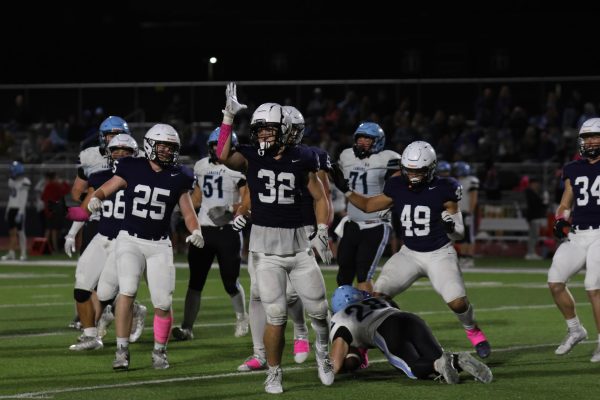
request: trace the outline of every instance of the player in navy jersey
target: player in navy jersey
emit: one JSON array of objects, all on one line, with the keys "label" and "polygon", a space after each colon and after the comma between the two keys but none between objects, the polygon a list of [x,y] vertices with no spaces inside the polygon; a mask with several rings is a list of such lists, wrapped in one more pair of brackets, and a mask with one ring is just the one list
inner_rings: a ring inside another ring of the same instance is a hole
[{"label": "player in navy jersey", "polygon": [[[200,208],[198,217],[206,244],[200,249],[193,245],[188,246],[188,264],[190,272],[184,307],[183,321],[181,327],[173,327],[172,336],[178,340],[193,340],[193,326],[200,309],[201,295],[214,259],[217,258],[220,273],[224,288],[230,297],[236,316],[235,336],[240,337],[248,334],[248,316],[246,312],[244,287],[239,283],[240,266],[241,234],[233,230],[231,225],[234,213],[240,202],[240,196],[246,188],[245,176],[241,173],[230,169],[220,163],[215,153],[220,129],[216,128],[209,136],[207,143],[209,155],[195,163],[194,172],[196,181],[192,198],[195,208]],[[233,147],[237,146],[237,135],[232,133]]]},{"label": "player in navy jersey", "polygon": [[398,253],[394,254],[385,264],[374,286],[374,293],[392,298],[407,289],[418,279],[425,276],[429,278],[435,291],[440,295],[462,324],[470,341],[481,358],[487,358],[492,351],[489,342],[475,321],[473,308],[468,300],[456,253],[451,241],[463,238],[464,227],[458,203],[462,195],[462,188],[454,178],[443,178],[435,176],[436,164],[436,152],[427,142],[415,141],[408,145],[401,156],[402,174],[389,178],[384,187],[383,193],[372,197],[366,197],[350,190],[347,182],[339,171],[334,171],[333,178],[338,188],[344,192],[350,202],[365,212],[372,212],[393,207],[399,217],[403,230],[403,245]]},{"label": "player in navy jersey", "polygon": [[298,146],[291,147],[288,143],[286,120],[281,105],[273,103],[266,103],[258,107],[253,114],[251,122],[251,145],[240,145],[235,153],[231,153],[231,124],[236,113],[246,107],[237,101],[235,83],[229,83],[226,90],[226,103],[217,152],[220,159],[229,167],[236,170],[245,170],[251,198],[252,229],[250,236],[250,253],[256,269],[256,283],[267,317],[264,339],[268,368],[265,390],[268,394],[283,392],[281,362],[284,343],[284,333],[287,320],[286,291],[288,278],[304,304],[316,334],[315,346],[319,377],[324,385],[333,384],[334,375],[328,355],[328,310],[323,277],[310,248],[310,243],[305,231],[302,215],[302,187],[307,186],[315,204],[316,219],[318,224],[317,235],[321,243],[328,243],[327,231],[328,207],[322,184],[316,174],[319,167],[318,158],[314,152]]},{"label": "player in navy jersey", "polygon": [[[115,271],[114,242],[125,214],[124,204],[122,200],[123,192],[122,190],[104,200],[97,227],[99,231],[90,242],[77,262],[74,296],[83,331],[83,335],[79,339],[79,343],[70,346],[70,350],[78,351],[99,349],[103,347],[102,337],[105,332],[98,332],[95,315],[94,306],[91,299],[92,291],[98,287],[98,297],[101,303],[106,305],[112,302],[116,296],[117,282],[113,279],[113,287],[108,290],[102,290],[101,277],[107,275],[108,271]],[[107,149],[111,164],[116,160],[129,156],[138,156],[138,145],[130,135],[120,134],[111,139]],[[114,176],[112,170],[101,170],[90,175],[87,180],[88,188],[88,195],[81,206],[85,208],[95,189]],[[137,317],[134,327],[138,330],[134,335],[134,342],[144,328],[145,307],[136,303],[134,313]],[[87,220],[89,216],[83,209],[79,208],[84,217],[80,220]]]},{"label": "player in navy jersey", "polygon": [[[338,245],[337,258],[339,266],[336,280],[338,285],[352,285],[356,278],[358,288],[369,292],[373,291],[372,277],[388,242],[391,226],[389,214],[381,213],[366,213],[349,202],[346,217],[341,220],[336,230],[341,238]],[[385,182],[391,175],[399,170],[400,154],[390,150],[384,150],[385,142],[385,133],[379,125],[373,122],[364,122],[359,125],[354,133],[354,145],[350,148],[345,149],[340,155],[337,164],[349,181],[352,189],[366,196],[375,196],[382,192]]]},{"label": "player in navy jersey", "polygon": [[115,316],[117,340],[117,349],[113,366],[113,370],[127,370],[129,366],[129,350],[130,324],[133,303],[145,268],[151,298],[154,308],[154,349],[152,353],[152,362],[155,369],[169,368],[166,347],[172,324],[172,296],[175,286],[175,271],[172,248],[168,234],[171,214],[175,206],[179,205],[187,228],[192,234],[185,240],[201,248],[204,243],[189,191],[193,190],[194,175],[190,169],[178,164],[180,141],[178,133],[172,126],[165,124],[156,124],[145,133],[144,142],[145,158],[125,158],[116,162],[113,168],[115,175],[95,191],[87,207],[92,213],[101,209],[103,200],[119,190],[124,189],[125,216],[116,240],[117,273],[119,285]]},{"label": "player in navy jersey", "polygon": [[[558,356],[568,353],[577,343],[587,338],[587,332],[578,319],[574,299],[566,285],[572,276],[585,267],[586,271],[584,286],[591,304],[599,340],[600,337],[600,190],[600,118],[593,118],[585,121],[579,130],[579,153],[584,158],[566,164],[563,169],[564,191],[555,215],[554,235],[559,239],[565,239],[553,257],[552,264],[548,272],[548,284],[553,298],[567,325],[567,335],[555,351]],[[600,362],[600,343],[591,356],[590,362]]]},{"label": "player in navy jersey", "polygon": [[440,374],[449,385],[459,383],[459,372],[464,370],[480,382],[489,383],[493,380],[492,372],[485,364],[471,356],[468,352],[454,353],[445,352],[425,322],[415,314],[399,310],[394,303],[381,297],[372,297],[368,292],[362,291],[349,285],[342,285],[333,292],[331,303],[334,314],[331,320],[331,340],[332,344],[331,355],[336,373],[343,372],[345,367],[351,371],[358,366],[360,356],[353,350],[359,347],[378,348],[383,352],[391,365],[400,370],[412,379],[426,379]]}]

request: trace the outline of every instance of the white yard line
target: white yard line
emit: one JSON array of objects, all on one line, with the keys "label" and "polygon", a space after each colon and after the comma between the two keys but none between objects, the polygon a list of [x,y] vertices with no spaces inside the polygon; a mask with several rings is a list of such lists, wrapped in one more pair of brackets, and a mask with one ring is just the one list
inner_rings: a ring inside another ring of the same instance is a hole
[{"label": "white yard line", "polygon": [[[0,399],[21,399],[50,398],[54,395],[62,393],[83,392],[96,390],[122,388],[183,382],[202,381],[233,377],[253,375],[264,375],[266,371],[253,371],[249,372],[242,372],[224,373],[211,375],[191,376],[164,379],[150,380],[113,384],[89,386],[72,387],[33,392],[19,393],[7,395],[0,395]],[[504,348],[494,348],[494,352],[507,352],[550,347],[556,347],[559,343],[547,343],[544,344],[513,346]],[[316,368],[313,366],[309,366],[299,367],[284,367],[285,373],[303,371]],[[386,363],[388,359],[377,359],[369,361],[372,364]],[[596,341],[587,340],[580,343],[596,343]]]}]

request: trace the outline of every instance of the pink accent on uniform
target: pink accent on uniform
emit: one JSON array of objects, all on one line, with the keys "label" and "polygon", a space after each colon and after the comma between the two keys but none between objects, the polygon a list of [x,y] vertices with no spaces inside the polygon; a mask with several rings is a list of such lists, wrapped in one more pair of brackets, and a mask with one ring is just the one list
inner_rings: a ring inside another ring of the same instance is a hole
[{"label": "pink accent on uniform", "polygon": [[293,354],[303,353],[307,353],[310,351],[309,342],[308,340],[302,339],[295,339],[294,342],[293,350]]},{"label": "pink accent on uniform", "polygon": [[157,316],[159,315],[154,315],[153,326],[154,334],[154,338],[157,343],[164,344],[168,342],[169,335],[173,322],[173,317],[171,316],[164,318]]},{"label": "pink accent on uniform", "polygon": [[266,369],[266,365],[260,362],[262,361],[256,357],[251,357],[251,358],[244,362],[244,363],[249,369],[250,370],[259,370]]},{"label": "pink accent on uniform", "polygon": [[87,221],[90,215],[87,211],[82,208],[78,206],[74,207],[69,207],[68,210],[67,215],[67,219],[71,220],[72,221]]},{"label": "pink accent on uniform", "polygon": [[469,339],[473,346],[475,346],[480,343],[487,340],[487,339],[483,332],[478,328],[473,328],[475,329],[466,330],[467,338]]},{"label": "pink accent on uniform", "polygon": [[222,123],[220,127],[220,130],[216,152],[217,156],[220,157],[226,142],[232,132],[232,125],[227,125],[229,124]]},{"label": "pink accent on uniform", "polygon": [[362,357],[362,362],[359,368],[361,369],[365,369],[367,368],[369,364],[368,355],[368,349],[366,348],[357,348],[358,351]]}]

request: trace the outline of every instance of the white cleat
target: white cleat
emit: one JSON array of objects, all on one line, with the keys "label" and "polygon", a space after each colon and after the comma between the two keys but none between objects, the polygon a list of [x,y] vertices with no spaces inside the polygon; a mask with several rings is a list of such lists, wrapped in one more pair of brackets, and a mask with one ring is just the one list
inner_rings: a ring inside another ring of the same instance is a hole
[{"label": "white cleat", "polygon": [[455,368],[452,363],[452,354],[447,352],[443,352],[442,356],[438,359],[434,361],[434,368],[444,379],[448,384],[455,384],[459,383],[459,376],[458,372]]},{"label": "white cleat", "polygon": [[280,366],[276,368],[269,368],[267,372],[267,377],[264,383],[265,387],[265,392],[271,394],[278,394],[283,392],[282,381],[282,370]]},{"label": "white cleat", "polygon": [[69,350],[75,351],[94,350],[101,349],[103,348],[103,344],[102,340],[98,337],[92,336],[86,336],[78,338],[79,342],[70,346]]},{"label": "white cleat", "polygon": [[11,250],[7,253],[7,254],[1,257],[0,260],[5,261],[14,260],[16,259],[15,252]]},{"label": "white cleat", "polygon": [[145,324],[145,320],[147,313],[147,308],[143,305],[138,303],[134,303],[134,308],[132,326],[132,331],[129,338],[129,343],[135,343],[141,336],[143,332]]},{"label": "white cleat", "polygon": [[493,379],[493,375],[491,370],[487,365],[473,357],[467,352],[462,352],[458,354],[458,364],[461,369],[471,375],[477,380],[483,383],[491,383]]},{"label": "white cleat", "polygon": [[235,329],[234,336],[237,337],[242,337],[247,335],[249,331],[249,319],[247,314],[243,314],[245,315],[240,318],[236,319]]},{"label": "white cleat", "polygon": [[591,357],[590,361],[596,363],[596,362],[600,362],[600,343],[593,353],[592,357]]},{"label": "white cleat", "polygon": [[335,377],[332,364],[330,360],[327,352],[321,352],[317,350],[315,351],[318,370],[318,375],[322,383],[327,386],[332,385]]},{"label": "white cleat", "polygon": [[561,343],[555,351],[555,355],[562,355],[566,354],[571,351],[571,350],[575,345],[588,337],[586,329],[582,326],[573,330],[568,330],[567,334]]},{"label": "white cleat", "polygon": [[123,347],[119,347],[115,354],[115,358],[113,362],[113,370],[118,371],[127,371],[129,367],[130,357],[128,348]]},{"label": "white cleat", "polygon": [[110,325],[114,319],[114,315],[112,311],[112,306],[108,305],[104,310],[100,318],[97,323],[97,330],[99,338],[104,338],[107,332],[107,329]]},{"label": "white cleat", "polygon": [[163,349],[157,350],[156,349],[152,351],[152,360],[153,368],[156,369],[168,369],[170,366],[168,362],[166,349]]}]

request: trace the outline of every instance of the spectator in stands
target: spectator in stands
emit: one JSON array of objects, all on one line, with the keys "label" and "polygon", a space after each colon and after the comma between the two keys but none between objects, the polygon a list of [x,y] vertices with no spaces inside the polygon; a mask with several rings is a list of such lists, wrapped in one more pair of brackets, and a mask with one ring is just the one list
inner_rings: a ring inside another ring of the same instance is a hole
[{"label": "spectator in stands", "polygon": [[64,216],[57,212],[57,205],[64,195],[69,194],[69,187],[62,182],[56,179],[56,172],[47,172],[45,176],[46,178],[46,184],[43,191],[42,196],[45,206],[46,228],[45,236],[50,246],[52,252],[59,248],[58,245],[58,235],[63,226]]},{"label": "spectator in stands", "polygon": [[31,112],[23,94],[18,94],[15,98],[15,104],[11,110],[9,117],[9,130],[14,131],[24,131],[31,125],[32,121],[32,117]]},{"label": "spectator in stands", "polygon": [[5,155],[9,153],[11,148],[14,143],[14,139],[8,130],[1,126],[0,131],[0,155]]},{"label": "spectator in stands", "polygon": [[526,202],[526,218],[529,224],[529,237],[527,253],[525,256],[525,260],[539,260],[543,258],[536,253],[536,246],[539,239],[540,229],[544,227],[547,223],[547,201],[545,204],[542,192],[541,182],[536,178],[530,178],[528,187],[524,191]]}]

